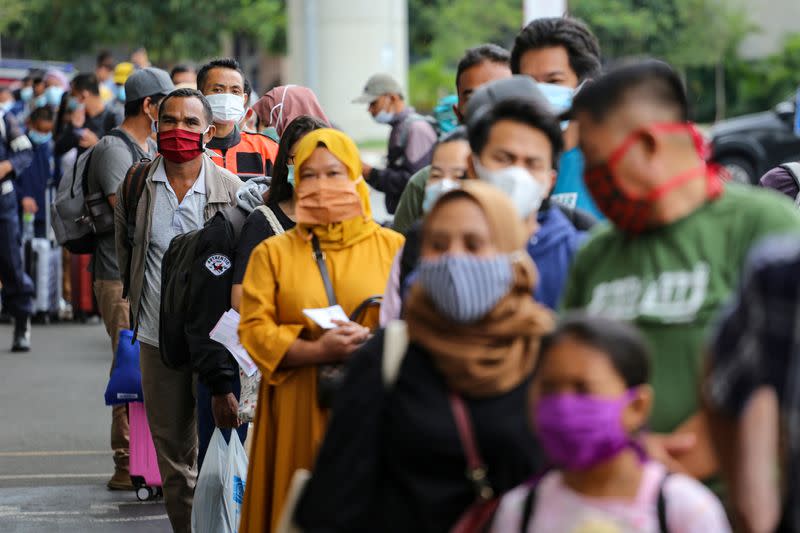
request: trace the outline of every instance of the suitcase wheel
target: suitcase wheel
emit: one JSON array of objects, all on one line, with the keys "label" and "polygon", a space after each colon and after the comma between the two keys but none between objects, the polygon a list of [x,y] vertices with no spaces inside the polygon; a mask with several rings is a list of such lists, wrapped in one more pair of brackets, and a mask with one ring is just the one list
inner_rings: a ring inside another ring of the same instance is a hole
[{"label": "suitcase wheel", "polygon": [[136,491],[136,495],[138,500],[143,502],[146,501],[151,501],[163,497],[162,487],[157,487],[145,486],[143,487],[139,487]]}]

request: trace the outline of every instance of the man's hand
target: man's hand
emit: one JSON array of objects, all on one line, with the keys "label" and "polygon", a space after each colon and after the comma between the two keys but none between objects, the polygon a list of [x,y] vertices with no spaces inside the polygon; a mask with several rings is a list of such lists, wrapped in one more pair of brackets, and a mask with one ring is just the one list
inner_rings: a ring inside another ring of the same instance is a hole
[{"label": "man's hand", "polygon": [[0,180],[4,179],[7,175],[13,171],[13,166],[10,161],[6,160],[0,162]]},{"label": "man's hand", "polygon": [[94,132],[85,127],[78,143],[81,148],[89,148],[95,145],[99,140],[97,136]]},{"label": "man's hand", "polygon": [[212,395],[211,404],[215,425],[222,429],[234,429],[239,427],[240,423],[238,416],[238,401],[233,393],[227,393],[229,394]]},{"label": "man's hand", "polygon": [[373,169],[374,168],[363,161],[361,162],[362,166],[362,174],[365,180],[367,180],[369,175]]},{"label": "man's hand", "polygon": [[24,197],[21,201],[22,209],[25,214],[35,214],[38,210],[38,206],[34,198],[30,197]]}]

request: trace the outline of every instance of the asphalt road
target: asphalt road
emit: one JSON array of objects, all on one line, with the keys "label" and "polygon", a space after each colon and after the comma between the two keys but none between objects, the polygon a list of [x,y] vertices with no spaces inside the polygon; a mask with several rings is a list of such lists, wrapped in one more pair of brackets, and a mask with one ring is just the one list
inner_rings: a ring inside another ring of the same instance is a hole
[{"label": "asphalt road", "polygon": [[171,531],[162,502],[139,502],[133,492],[111,492],[104,485],[114,470],[109,441],[111,410],[103,402],[110,362],[110,342],[101,324],[66,323],[34,327],[33,350],[27,354],[13,354],[8,351],[11,344],[11,325],[0,325],[0,432],[0,532],[125,532],[167,532]]}]

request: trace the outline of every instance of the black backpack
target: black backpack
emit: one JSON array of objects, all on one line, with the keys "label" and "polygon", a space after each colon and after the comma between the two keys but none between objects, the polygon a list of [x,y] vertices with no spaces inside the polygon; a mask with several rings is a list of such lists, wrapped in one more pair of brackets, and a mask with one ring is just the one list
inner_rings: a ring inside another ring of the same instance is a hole
[{"label": "black backpack", "polygon": [[[192,288],[192,274],[197,257],[198,245],[213,218],[213,216],[203,228],[174,237],[162,259],[160,312],[159,321],[159,347],[162,360],[167,367],[175,369],[185,367],[191,360],[190,350],[185,331],[188,315],[198,311],[189,309],[189,301]],[[236,206],[231,206],[220,212],[233,229],[232,249],[237,243],[247,216],[243,210]]]}]

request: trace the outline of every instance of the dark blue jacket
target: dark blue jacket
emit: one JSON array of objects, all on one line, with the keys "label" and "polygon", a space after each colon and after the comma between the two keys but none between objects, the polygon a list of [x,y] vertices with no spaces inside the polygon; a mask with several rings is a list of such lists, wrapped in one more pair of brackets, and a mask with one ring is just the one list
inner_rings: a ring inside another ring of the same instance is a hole
[{"label": "dark blue jacket", "polygon": [[586,237],[586,232],[577,230],[560,209],[553,207],[539,213],[538,220],[540,227],[538,231],[529,241],[527,247],[528,253],[536,264],[539,274],[539,281],[534,293],[535,300],[552,309],[557,308],[575,253]]},{"label": "dark blue jacket", "polygon": [[14,178],[18,178],[25,169],[30,165],[32,158],[32,144],[27,137],[22,131],[15,117],[9,113],[3,113],[0,125],[0,162],[5,161],[10,161],[14,171],[3,179]]},{"label": "dark blue jacket", "polygon": [[46,211],[45,210],[46,201],[45,194],[46,189],[53,176],[54,167],[53,154],[53,141],[39,144],[33,144],[33,157],[30,166],[22,172],[18,179],[17,186],[17,197],[19,202],[24,197],[32,197],[36,202],[39,208],[35,216],[35,220],[45,220]]}]

